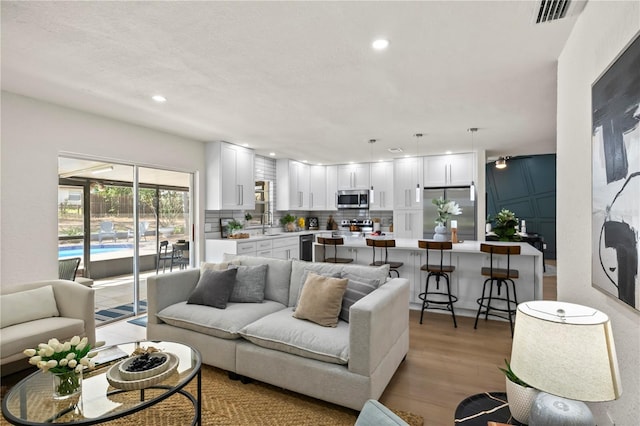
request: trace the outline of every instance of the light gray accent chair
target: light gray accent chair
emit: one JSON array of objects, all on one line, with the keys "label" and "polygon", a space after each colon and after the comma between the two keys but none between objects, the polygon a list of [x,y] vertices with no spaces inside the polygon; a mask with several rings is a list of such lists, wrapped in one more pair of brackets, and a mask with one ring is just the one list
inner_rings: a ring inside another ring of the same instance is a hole
[{"label": "light gray accent chair", "polygon": [[355,426],[408,426],[408,424],[385,406],[377,400],[368,400],[365,404],[356,421]]},{"label": "light gray accent chair", "polygon": [[[265,289],[265,300],[261,303],[228,303],[225,310],[206,306],[187,305],[186,301],[198,282],[200,275],[199,268],[147,277],[148,316],[147,338],[151,340],[170,340],[191,345],[200,351],[204,363],[244,376],[356,410],[361,410],[367,400],[379,398],[409,350],[409,281],[405,278],[388,279],[388,266],[378,267],[344,264],[330,264],[256,257],[225,255],[224,261],[232,261],[247,266],[268,265]],[[379,278],[382,285],[350,306],[349,322],[340,320],[337,328],[329,328],[292,317],[306,270],[325,274],[348,273]]]},{"label": "light gray accent chair", "polygon": [[[52,338],[56,338],[61,341],[69,340],[75,335],[86,336],[91,344],[95,344],[95,325],[94,308],[95,290],[72,281],[57,279],[27,283],[9,286],[3,285],[0,292],[3,298],[7,295],[14,295],[12,301],[17,297],[21,297],[19,293],[48,286],[52,287],[58,314],[39,318],[35,314],[33,319],[18,323],[5,325],[0,330],[0,351],[2,371],[2,376],[30,367],[23,352],[26,348],[35,348],[41,343],[45,343]],[[24,301],[32,312],[38,308],[37,304]]]}]

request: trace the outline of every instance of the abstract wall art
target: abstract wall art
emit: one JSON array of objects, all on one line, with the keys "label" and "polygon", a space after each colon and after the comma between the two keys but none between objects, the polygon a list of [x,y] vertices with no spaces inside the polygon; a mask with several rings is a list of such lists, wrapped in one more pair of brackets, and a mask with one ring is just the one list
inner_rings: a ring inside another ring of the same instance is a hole
[{"label": "abstract wall art", "polygon": [[592,86],[592,285],[635,309],[640,310],[639,266],[640,194],[640,36],[635,38]]}]

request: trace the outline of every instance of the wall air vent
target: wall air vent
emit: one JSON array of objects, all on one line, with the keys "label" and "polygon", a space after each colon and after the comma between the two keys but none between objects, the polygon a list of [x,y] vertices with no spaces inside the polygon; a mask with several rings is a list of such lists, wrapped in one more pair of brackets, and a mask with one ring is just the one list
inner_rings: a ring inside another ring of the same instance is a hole
[{"label": "wall air vent", "polygon": [[581,12],[586,3],[586,0],[539,0],[535,3],[535,7],[533,13],[533,22],[537,24],[558,20],[567,17],[574,16]]}]

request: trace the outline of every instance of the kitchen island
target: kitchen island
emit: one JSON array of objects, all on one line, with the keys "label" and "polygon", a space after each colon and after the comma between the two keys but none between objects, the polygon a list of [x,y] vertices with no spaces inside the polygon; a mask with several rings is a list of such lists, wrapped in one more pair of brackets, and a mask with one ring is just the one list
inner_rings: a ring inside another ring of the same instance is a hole
[{"label": "kitchen island", "polygon": [[[445,252],[444,263],[453,265],[456,269],[451,276],[451,292],[459,297],[454,306],[457,315],[475,316],[478,308],[476,300],[481,296],[483,284],[486,278],[480,272],[482,267],[489,266],[490,262],[489,254],[480,251],[480,241],[468,241],[454,244],[451,251]],[[511,256],[510,268],[519,270],[519,278],[514,280],[517,290],[518,302],[543,299],[543,257],[541,252],[527,243],[516,243],[488,242],[489,244],[504,245],[521,245],[521,255]],[[424,289],[427,273],[420,270],[421,266],[426,263],[426,250],[418,248],[418,239],[395,239],[396,247],[388,249],[390,261],[404,262],[399,269],[400,276],[409,279],[411,285],[410,298],[410,308],[421,309],[422,301],[417,297]],[[344,245],[337,247],[337,257],[353,258],[355,264],[367,265],[372,262],[373,252],[372,248],[367,246],[364,237],[344,237]],[[324,256],[322,244],[314,243],[314,261],[322,261]],[[439,263],[439,251],[429,251],[430,264]],[[498,267],[506,269],[506,258],[493,263]],[[333,247],[328,247],[328,256],[333,256]],[[380,260],[379,252],[376,253],[376,260]]]}]

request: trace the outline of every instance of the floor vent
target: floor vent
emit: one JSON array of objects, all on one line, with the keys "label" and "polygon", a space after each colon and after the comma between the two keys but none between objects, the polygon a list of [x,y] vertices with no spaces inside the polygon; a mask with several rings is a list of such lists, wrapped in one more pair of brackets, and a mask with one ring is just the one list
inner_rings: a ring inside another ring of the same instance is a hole
[{"label": "floor vent", "polygon": [[537,24],[558,20],[570,16],[576,15],[584,8],[586,1],[580,0],[539,0],[536,4],[534,11],[533,21]]}]

